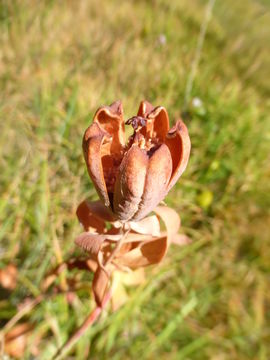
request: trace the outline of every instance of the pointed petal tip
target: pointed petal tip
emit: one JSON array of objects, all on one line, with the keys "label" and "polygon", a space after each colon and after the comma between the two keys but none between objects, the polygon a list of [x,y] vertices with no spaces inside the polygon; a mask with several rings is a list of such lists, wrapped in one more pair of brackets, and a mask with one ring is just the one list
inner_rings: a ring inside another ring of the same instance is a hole
[{"label": "pointed petal tip", "polygon": [[191,147],[191,143],[187,127],[180,118],[176,123],[174,127],[169,131],[166,137],[165,142],[169,149],[170,150],[173,163],[173,169],[171,178],[168,187],[167,192],[172,188],[183,173],[187,166],[190,154]]},{"label": "pointed petal tip", "polygon": [[123,106],[121,101],[119,100],[118,100],[108,105],[104,105],[98,108],[95,114],[94,119],[95,120],[102,123],[107,121],[111,118],[119,119],[119,120],[123,121]]},{"label": "pointed petal tip", "polygon": [[189,138],[188,130],[186,125],[185,124],[182,119],[178,119],[174,126],[168,131],[167,137],[174,137],[178,131],[179,132],[182,134],[184,134]]},{"label": "pointed petal tip", "polygon": [[113,137],[113,141],[111,151],[113,153],[119,152],[125,144],[125,132],[123,112],[123,107],[121,101],[117,100],[109,106],[103,106],[99,108],[96,112],[94,116],[94,123],[98,123],[101,128],[107,133],[109,133]]},{"label": "pointed petal tip", "polygon": [[123,114],[123,106],[121,100],[117,100],[111,104],[110,105],[109,107],[111,111],[119,116],[122,116]]},{"label": "pointed petal tip", "polygon": [[139,116],[146,117],[154,108],[154,106],[149,102],[145,100],[142,100],[139,107],[137,115]]}]

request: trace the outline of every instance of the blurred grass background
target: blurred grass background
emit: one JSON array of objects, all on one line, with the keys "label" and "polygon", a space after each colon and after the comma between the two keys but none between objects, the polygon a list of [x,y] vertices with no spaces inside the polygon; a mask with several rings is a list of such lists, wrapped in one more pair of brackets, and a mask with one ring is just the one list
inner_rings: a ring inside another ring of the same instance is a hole
[{"label": "blurred grass background", "polygon": [[[226,360],[253,359],[268,360],[270,356],[270,294],[269,289],[270,261],[269,200],[270,186],[269,151],[270,129],[270,80],[270,3],[262,0],[216,1],[206,35],[191,93],[184,109],[184,99],[201,27],[205,17],[206,0],[162,0],[38,1],[32,0],[18,1],[0,0],[0,191],[0,268],[12,262],[19,270],[17,286],[11,294],[1,291],[0,308],[1,327],[17,312],[17,307],[26,297],[39,295],[41,282],[48,270],[74,252],[74,238],[81,231],[75,213],[77,204],[87,196],[97,198],[87,174],[81,150],[82,135],[98,106],[122,99],[126,118],[135,114],[142,98],[167,108],[172,122],[184,111],[192,142],[192,153],[187,171],[165,201],[178,211],[182,219],[182,231],[192,238],[192,244],[184,248],[172,248],[162,265],[149,271],[146,283],[130,291],[130,301],[116,313],[104,315],[79,342],[69,359],[197,359]],[[69,306],[63,294],[42,302],[23,318],[35,325],[30,341],[42,335],[38,359],[50,359],[57,349],[82,322],[94,305],[90,293],[90,276],[84,275],[86,286]],[[22,357],[31,360],[30,345]]]}]

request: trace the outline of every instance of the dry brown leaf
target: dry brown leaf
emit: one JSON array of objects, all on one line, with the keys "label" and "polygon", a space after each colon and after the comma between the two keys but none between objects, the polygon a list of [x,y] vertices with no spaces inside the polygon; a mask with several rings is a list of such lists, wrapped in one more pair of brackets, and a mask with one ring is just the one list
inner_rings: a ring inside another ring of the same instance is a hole
[{"label": "dry brown leaf", "polygon": [[75,239],[76,246],[77,245],[86,251],[93,255],[97,255],[101,247],[101,246],[105,240],[118,241],[121,239],[122,235],[118,234],[120,235],[102,234],[102,235],[90,233],[89,232],[85,232],[81,234]]},{"label": "dry brown leaf", "polygon": [[139,267],[144,267],[150,265],[159,263],[165,255],[167,250],[167,237],[165,236],[146,243],[139,246],[133,249],[120,257],[116,258],[116,262],[121,265],[126,266],[132,269],[135,269]]},{"label": "dry brown leaf", "polygon": [[5,342],[4,349],[5,353],[12,357],[20,359],[24,356],[28,340],[29,335],[31,334],[31,330],[33,329],[33,326],[28,323],[22,323],[15,326],[6,334],[5,338]]},{"label": "dry brown leaf", "polygon": [[0,286],[1,286],[6,289],[11,290],[15,289],[17,282],[17,277],[18,271],[15,265],[11,264],[9,264],[4,268],[0,269]]},{"label": "dry brown leaf", "polygon": [[81,234],[75,239],[75,244],[80,247],[84,250],[88,252],[92,255],[97,255],[103,242],[105,241],[106,237],[105,235],[92,234],[88,232],[85,232]]},{"label": "dry brown leaf", "polygon": [[100,267],[96,270],[94,277],[92,285],[92,289],[94,294],[95,300],[98,305],[101,306],[104,298],[107,292],[108,287],[109,283],[109,275],[105,270]]},{"label": "dry brown leaf", "polygon": [[78,206],[76,214],[80,222],[83,226],[86,231],[90,229],[94,229],[97,233],[103,233],[106,227],[105,221],[110,221],[110,222],[114,220],[113,216],[109,213],[108,209],[105,207],[101,201],[92,202],[88,200],[85,200]]}]

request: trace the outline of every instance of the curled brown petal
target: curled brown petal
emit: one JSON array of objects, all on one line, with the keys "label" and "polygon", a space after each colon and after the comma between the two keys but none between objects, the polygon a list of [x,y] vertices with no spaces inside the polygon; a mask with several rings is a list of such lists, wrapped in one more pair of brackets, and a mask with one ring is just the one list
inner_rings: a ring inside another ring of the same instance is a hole
[{"label": "curled brown petal", "polygon": [[114,212],[120,220],[125,221],[129,220],[136,212],[138,208],[144,189],[145,178],[147,173],[148,157],[145,152],[136,145],[133,145],[128,151],[125,156],[121,164],[116,180],[114,194],[114,204],[113,208]]},{"label": "curled brown petal", "polygon": [[83,149],[88,171],[91,178],[98,192],[100,197],[104,202],[107,207],[111,206],[110,201],[111,197],[110,195],[113,191],[114,184],[119,165],[121,163],[125,141],[123,111],[121,102],[117,101],[111,105],[102,107],[98,109],[95,115],[93,124],[86,130],[83,140]]},{"label": "curled brown petal", "polygon": [[125,134],[123,114],[123,109],[121,101],[117,101],[108,106],[104,106],[98,109],[94,117],[94,122],[97,121],[104,131],[108,133],[112,136],[111,150],[112,154],[114,152],[120,151],[125,144]]},{"label": "curled brown petal", "polygon": [[93,123],[86,131],[84,135],[83,142],[83,150],[88,172],[92,180],[97,191],[101,198],[104,202],[106,206],[110,206],[110,202],[104,176],[102,161],[102,146],[105,140],[111,139],[110,138],[109,134],[104,131],[100,127],[97,123]]},{"label": "curled brown petal", "polygon": [[150,103],[147,101],[142,101],[140,104],[137,115],[142,117],[146,118],[149,113],[154,109],[154,106]]},{"label": "curled brown petal", "polygon": [[169,149],[170,150],[173,164],[172,175],[168,187],[167,191],[169,191],[175,184],[186,168],[190,154],[191,146],[190,140],[187,128],[185,124],[184,124],[182,120],[178,120],[176,124],[169,132],[165,140],[165,142]]},{"label": "curled brown petal", "polygon": [[171,176],[172,168],[172,161],[169,149],[165,144],[162,144],[152,155],[149,160],[143,195],[137,212],[133,216],[132,220],[137,221],[142,219],[158,205],[160,201],[164,198],[169,181]]},{"label": "curled brown petal", "polygon": [[139,108],[138,112],[138,116],[144,117],[147,121],[146,123],[146,127],[143,127],[140,132],[149,139],[153,137],[159,139],[160,141],[164,141],[168,132],[169,128],[169,119],[168,114],[165,108],[160,106],[156,107],[146,101],[142,101]]},{"label": "curled brown petal", "polygon": [[175,234],[177,234],[181,224],[180,218],[177,212],[171,208],[170,207],[162,206],[157,206],[154,211],[163,221],[166,227],[167,232],[168,236],[168,245],[172,240]]},{"label": "curled brown petal", "polygon": [[162,141],[164,141],[169,130],[169,119],[167,111],[164,107],[159,106],[154,109],[148,116],[149,121],[153,120],[153,137],[155,137]]}]

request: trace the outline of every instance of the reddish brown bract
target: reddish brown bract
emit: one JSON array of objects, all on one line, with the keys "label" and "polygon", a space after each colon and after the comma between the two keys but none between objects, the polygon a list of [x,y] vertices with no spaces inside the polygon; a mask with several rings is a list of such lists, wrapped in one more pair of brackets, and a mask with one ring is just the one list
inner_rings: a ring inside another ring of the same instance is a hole
[{"label": "reddish brown bract", "polygon": [[181,175],[187,166],[190,152],[190,141],[187,129],[182,120],[178,120],[175,126],[169,131],[169,119],[166,109],[160,106],[156,107],[145,101],[141,102],[137,115],[126,122],[134,127],[134,133],[125,144],[125,135],[122,103],[118,101],[109,106],[105,106],[98,109],[94,117],[94,121],[86,131],[83,140],[83,150],[88,172],[102,201],[114,217],[122,222],[131,221],[138,221],[142,219],[154,209],[165,196]]}]

